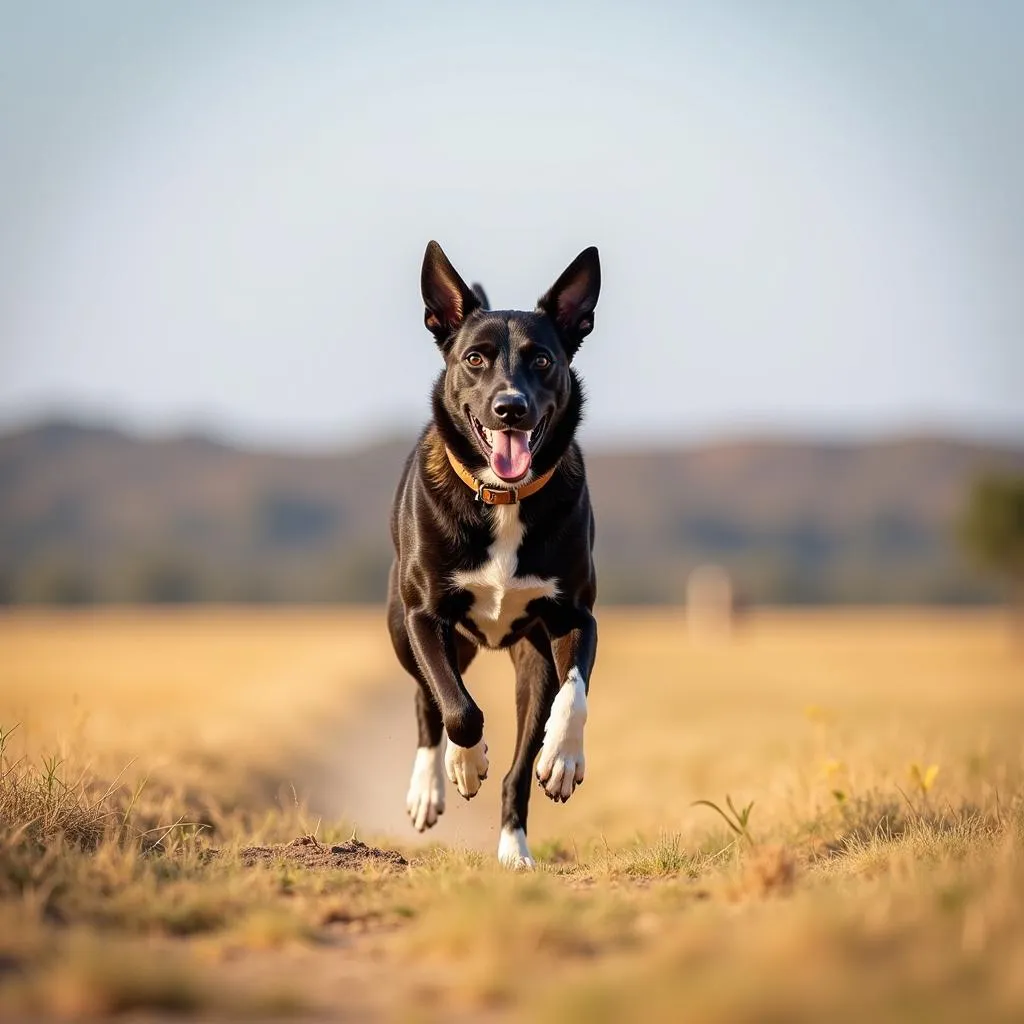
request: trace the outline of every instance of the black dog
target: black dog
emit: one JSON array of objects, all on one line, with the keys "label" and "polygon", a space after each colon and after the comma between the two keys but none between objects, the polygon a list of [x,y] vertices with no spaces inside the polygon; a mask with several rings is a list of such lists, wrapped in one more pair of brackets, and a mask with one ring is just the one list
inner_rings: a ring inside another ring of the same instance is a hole
[{"label": "black dog", "polygon": [[534,867],[525,841],[531,767],[549,798],[567,801],[584,776],[583,737],[590,677],[596,654],[594,524],[581,453],[574,439],[584,397],[571,363],[584,338],[592,331],[601,280],[597,248],[583,250],[530,312],[488,310],[483,289],[466,285],[435,241],[427,245],[422,271],[425,321],[446,361],[432,392],[433,415],[406,464],[393,506],[391,526],[396,555],[390,574],[388,617],[390,633],[400,663],[417,680],[416,705],[419,739],[406,806],[414,825],[422,832],[444,811],[444,774],[467,800],[475,795],[488,772],[483,715],[464,685],[463,675],[479,647],[508,648],[515,667],[518,729],[515,759],[503,783],[499,859],[510,868]]}]

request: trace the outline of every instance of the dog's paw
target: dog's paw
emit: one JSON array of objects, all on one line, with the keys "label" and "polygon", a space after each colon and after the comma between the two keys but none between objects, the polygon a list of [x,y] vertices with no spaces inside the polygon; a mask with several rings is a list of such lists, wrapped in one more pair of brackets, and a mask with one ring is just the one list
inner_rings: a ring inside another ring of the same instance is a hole
[{"label": "dog's paw", "polygon": [[468,800],[479,791],[481,782],[486,779],[488,771],[487,744],[482,740],[474,746],[467,748],[456,745],[449,740],[444,755],[446,773],[450,781],[455,784],[461,796]]},{"label": "dog's paw", "polygon": [[524,829],[515,829],[503,828],[500,835],[498,850],[498,860],[506,868],[519,871],[528,870],[533,870],[536,866],[527,845]]},{"label": "dog's paw", "polygon": [[421,747],[417,749],[406,800],[408,813],[414,827],[421,832],[433,826],[445,809],[445,784],[441,748],[437,747]]},{"label": "dog's paw", "polygon": [[587,717],[587,700],[585,683],[577,669],[573,668],[555,698],[545,728],[544,742],[536,766],[536,777],[548,797],[557,801],[567,801],[578,784],[582,783],[585,774],[584,729]]}]

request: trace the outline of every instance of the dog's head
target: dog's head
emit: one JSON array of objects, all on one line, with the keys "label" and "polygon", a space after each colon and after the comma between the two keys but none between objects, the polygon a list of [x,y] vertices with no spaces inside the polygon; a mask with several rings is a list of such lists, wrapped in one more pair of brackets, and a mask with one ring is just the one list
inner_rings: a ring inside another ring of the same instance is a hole
[{"label": "dog's head", "polygon": [[517,484],[542,473],[556,463],[570,443],[582,412],[582,391],[570,364],[585,337],[592,331],[600,284],[598,249],[591,247],[580,253],[538,303],[534,312],[488,310],[486,296],[480,286],[468,287],[437,244],[431,240],[425,252],[421,281],[427,325],[445,358],[445,370],[434,389],[434,417],[445,443],[470,469],[490,471],[495,483]]}]

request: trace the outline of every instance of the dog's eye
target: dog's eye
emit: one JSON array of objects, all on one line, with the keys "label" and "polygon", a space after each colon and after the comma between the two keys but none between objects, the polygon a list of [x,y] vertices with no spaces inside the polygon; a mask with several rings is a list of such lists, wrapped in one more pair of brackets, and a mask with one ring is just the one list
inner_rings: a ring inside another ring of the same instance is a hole
[{"label": "dog's eye", "polygon": [[472,368],[482,368],[485,364],[485,358],[478,352],[472,351],[464,357],[464,361]]},{"label": "dog's eye", "polygon": [[535,368],[542,370],[549,368],[552,364],[552,360],[547,354],[541,353],[536,356],[533,361],[533,364]]}]

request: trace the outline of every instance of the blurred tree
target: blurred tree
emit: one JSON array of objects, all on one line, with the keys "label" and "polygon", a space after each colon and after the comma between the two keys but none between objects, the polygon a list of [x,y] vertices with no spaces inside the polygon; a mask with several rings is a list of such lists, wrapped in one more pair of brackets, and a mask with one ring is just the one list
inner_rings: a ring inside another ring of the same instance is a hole
[{"label": "blurred tree", "polygon": [[97,598],[97,589],[88,571],[75,560],[63,557],[49,557],[32,564],[22,573],[13,597],[25,603],[64,606],[92,604]]},{"label": "blurred tree", "polygon": [[1024,611],[1024,475],[1001,476],[993,475],[981,478],[973,486],[960,523],[961,540],[967,550],[981,567],[1006,577],[1011,589],[1011,598],[1019,611]]},{"label": "blurred tree", "polygon": [[129,592],[130,600],[145,604],[181,604],[202,600],[204,596],[204,581],[199,571],[189,560],[178,554],[166,551],[141,557],[130,572]]},{"label": "blurred tree", "polygon": [[309,588],[321,594],[322,599],[343,602],[367,603],[382,602],[387,596],[388,578],[392,557],[390,546],[370,541],[339,554],[332,559],[330,569],[319,586],[312,576],[305,582]]}]

